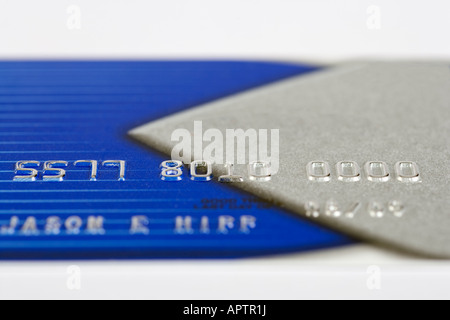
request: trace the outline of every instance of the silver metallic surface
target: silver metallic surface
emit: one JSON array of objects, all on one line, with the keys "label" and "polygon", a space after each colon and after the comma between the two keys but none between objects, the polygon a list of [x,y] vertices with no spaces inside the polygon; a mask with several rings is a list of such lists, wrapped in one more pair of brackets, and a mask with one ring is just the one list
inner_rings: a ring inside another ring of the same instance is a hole
[{"label": "silver metallic surface", "polygon": [[[204,129],[217,128],[224,132],[228,128],[280,129],[280,170],[268,182],[254,182],[246,178],[244,183],[231,184],[273,202],[298,214],[359,238],[382,243],[429,256],[450,258],[450,195],[449,191],[450,171],[450,71],[448,63],[356,63],[305,76],[297,77],[213,102],[146,125],[132,131],[131,136],[169,155],[175,143],[170,140],[173,129],[182,128],[192,130],[194,120],[202,120]],[[341,181],[335,165],[349,159],[361,166],[361,178],[353,181]],[[309,163],[319,160],[330,163],[330,179],[311,179],[306,168]],[[247,177],[245,168],[235,167],[236,174]],[[223,174],[223,165],[214,167],[214,175]]]},{"label": "silver metallic surface", "polygon": [[234,175],[234,164],[230,163],[227,163],[225,166],[226,169],[228,174],[219,176],[218,181],[222,183],[239,183],[244,181],[243,177],[242,176]]}]

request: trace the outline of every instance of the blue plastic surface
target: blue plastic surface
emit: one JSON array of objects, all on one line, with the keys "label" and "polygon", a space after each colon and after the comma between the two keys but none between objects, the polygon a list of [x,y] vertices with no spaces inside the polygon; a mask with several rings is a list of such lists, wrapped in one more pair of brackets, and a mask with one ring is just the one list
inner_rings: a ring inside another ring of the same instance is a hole
[{"label": "blue plastic surface", "polygon": [[[185,177],[181,182],[161,182],[159,164],[168,157],[151,151],[128,138],[126,133],[134,127],[190,107],[254,87],[292,76],[317,70],[312,66],[249,62],[0,62],[0,259],[26,259],[200,257],[235,257],[316,249],[351,243],[348,238],[308,222],[258,200],[252,196],[214,182],[203,183],[191,181]],[[16,161],[32,160],[41,161],[37,181],[25,182],[13,181]],[[64,182],[42,181],[43,162],[52,160],[69,161]],[[118,181],[118,169],[101,167],[101,160],[126,160],[126,181]],[[97,181],[90,181],[90,168],[74,167],[75,160],[99,160],[99,170]],[[192,217],[192,229],[184,233],[175,230],[177,217]],[[87,230],[88,217],[104,217],[100,228]],[[134,216],[143,232],[131,232]],[[202,217],[207,217],[210,230],[200,228]],[[219,228],[219,219],[226,222],[225,230]],[[252,225],[250,217],[256,217],[256,224]]]}]

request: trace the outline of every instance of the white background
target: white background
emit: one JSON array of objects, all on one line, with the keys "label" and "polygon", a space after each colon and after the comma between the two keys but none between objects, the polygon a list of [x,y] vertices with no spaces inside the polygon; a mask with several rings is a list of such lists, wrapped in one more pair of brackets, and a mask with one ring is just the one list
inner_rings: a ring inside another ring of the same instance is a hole
[{"label": "white background", "polygon": [[[450,59],[450,2],[446,0],[413,1],[401,0],[230,0],[92,1],[43,0],[39,1],[0,0],[0,59],[135,58],[254,59],[261,60],[312,61],[325,64],[355,59]],[[222,261],[176,261],[30,262],[1,262],[0,267],[0,298],[77,298],[230,299],[365,298],[450,298],[450,264],[446,261],[434,261],[398,253],[366,244],[343,248],[275,257]]]},{"label": "white background", "polygon": [[[239,58],[313,60],[334,62],[343,59],[368,57],[445,58],[450,55],[450,43],[447,38],[450,27],[450,2],[443,0],[414,1],[410,0],[281,0],[274,1],[264,0],[184,0],[148,1],[126,0],[117,1],[67,0],[0,0],[0,56],[13,58],[22,57],[41,57],[45,58],[64,57],[141,57],[148,58],[152,57]],[[68,28],[67,23],[69,16],[67,12],[74,5],[81,10],[81,29]],[[372,6],[379,7],[381,15],[379,30],[373,30],[368,23]]]}]

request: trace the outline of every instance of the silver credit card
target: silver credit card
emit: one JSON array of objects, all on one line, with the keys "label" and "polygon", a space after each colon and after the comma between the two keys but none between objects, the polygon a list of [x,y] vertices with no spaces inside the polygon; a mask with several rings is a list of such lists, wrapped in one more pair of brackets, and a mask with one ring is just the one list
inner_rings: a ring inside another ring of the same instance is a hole
[{"label": "silver credit card", "polygon": [[[219,129],[225,137],[226,129],[279,129],[279,141],[272,141],[270,147],[278,161],[276,171],[264,182],[249,178],[249,166],[236,165],[234,175],[242,176],[243,182],[234,179],[231,185],[243,189],[297,213],[359,238],[390,245],[398,248],[433,257],[450,257],[450,196],[448,188],[450,163],[449,141],[450,133],[450,69],[448,63],[376,62],[370,63],[352,63],[306,76],[293,78],[217,101],[148,124],[129,132],[133,137],[169,155],[180,141],[172,141],[174,129],[185,128],[195,136],[194,121],[201,121],[203,133],[209,129]],[[215,179],[228,173],[222,164],[214,164],[213,169]],[[201,155],[197,156],[193,149],[192,158],[200,161]]]}]

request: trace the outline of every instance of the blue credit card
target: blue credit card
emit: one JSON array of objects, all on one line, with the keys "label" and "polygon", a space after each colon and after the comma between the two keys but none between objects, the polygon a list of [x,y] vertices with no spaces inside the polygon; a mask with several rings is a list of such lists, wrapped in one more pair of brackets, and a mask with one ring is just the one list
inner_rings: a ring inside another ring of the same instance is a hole
[{"label": "blue credit card", "polygon": [[299,251],[349,244],[351,239],[304,220],[250,195],[216,183],[204,183],[185,180],[174,183],[162,181],[160,165],[167,157],[141,146],[126,135],[129,130],[145,123],[206,102],[285,78],[319,70],[315,66],[254,62],[175,62],[147,61],[125,62],[0,62],[0,259],[32,259],[198,257],[235,257]]}]

